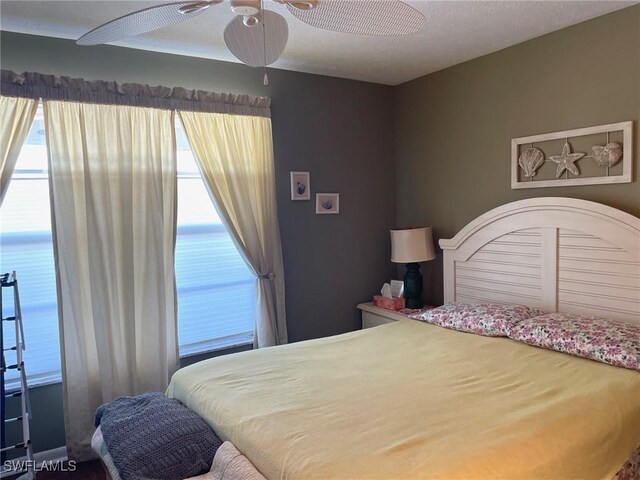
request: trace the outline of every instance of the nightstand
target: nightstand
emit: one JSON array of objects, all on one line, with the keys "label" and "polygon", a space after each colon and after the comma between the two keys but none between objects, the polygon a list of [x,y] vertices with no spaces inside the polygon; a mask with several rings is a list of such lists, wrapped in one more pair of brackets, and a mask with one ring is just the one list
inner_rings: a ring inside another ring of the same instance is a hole
[{"label": "nightstand", "polygon": [[363,303],[356,306],[362,311],[362,329],[369,328],[405,319],[409,319],[408,315],[433,308],[434,307],[426,306],[422,309],[414,310],[409,310],[405,309],[400,311],[395,311],[373,306],[373,303]]}]

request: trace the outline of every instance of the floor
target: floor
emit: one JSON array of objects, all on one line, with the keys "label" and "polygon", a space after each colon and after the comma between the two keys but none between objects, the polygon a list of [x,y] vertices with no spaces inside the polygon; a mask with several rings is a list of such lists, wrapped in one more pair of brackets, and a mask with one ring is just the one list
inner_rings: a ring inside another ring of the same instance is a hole
[{"label": "floor", "polygon": [[[77,464],[75,471],[57,472],[53,472],[43,471],[37,472],[36,480],[106,480],[106,478],[102,465],[99,460],[92,460],[94,461],[85,462]],[[7,480],[15,480],[20,476],[7,477]],[[6,480],[4,476],[2,480]]]}]

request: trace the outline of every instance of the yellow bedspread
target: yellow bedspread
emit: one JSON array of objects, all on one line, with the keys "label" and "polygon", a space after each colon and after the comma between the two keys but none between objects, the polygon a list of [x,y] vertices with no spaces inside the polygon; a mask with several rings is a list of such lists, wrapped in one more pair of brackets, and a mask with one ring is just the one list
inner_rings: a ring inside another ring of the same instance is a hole
[{"label": "yellow bedspread", "polygon": [[640,443],[640,373],[522,344],[503,338],[490,338],[453,331],[416,321],[408,320],[343,335],[216,358],[183,369],[174,374],[167,395],[176,397],[207,420],[222,439],[232,441],[267,478],[374,479],[610,479]]}]

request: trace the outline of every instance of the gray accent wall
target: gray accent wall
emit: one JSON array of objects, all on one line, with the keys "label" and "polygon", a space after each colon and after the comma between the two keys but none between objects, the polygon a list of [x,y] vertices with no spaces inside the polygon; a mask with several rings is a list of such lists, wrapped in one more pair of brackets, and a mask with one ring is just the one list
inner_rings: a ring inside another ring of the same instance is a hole
[{"label": "gray accent wall", "polygon": [[[29,389],[32,412],[32,419],[30,425],[30,431],[34,452],[40,452],[50,450],[64,446],[66,442],[64,428],[62,383],[57,383]],[[6,436],[8,446],[22,441],[21,422],[7,424]],[[7,418],[17,416],[21,414],[19,398],[9,398],[7,402]],[[25,455],[24,449],[9,451],[7,455],[9,459],[21,457]]]},{"label": "gray accent wall", "polygon": [[[603,203],[640,217],[639,157],[640,139],[638,124],[640,117],[640,6],[635,6],[543,36],[495,53],[425,76],[395,88],[397,219],[400,224],[432,224],[436,238],[450,238],[469,222],[490,209],[508,202],[537,196],[557,196],[578,198]],[[618,122],[634,120],[634,182],[629,184],[598,185],[510,190],[511,138]],[[438,259],[423,265],[425,280],[425,301],[438,305],[443,300],[442,261],[440,251]]]}]

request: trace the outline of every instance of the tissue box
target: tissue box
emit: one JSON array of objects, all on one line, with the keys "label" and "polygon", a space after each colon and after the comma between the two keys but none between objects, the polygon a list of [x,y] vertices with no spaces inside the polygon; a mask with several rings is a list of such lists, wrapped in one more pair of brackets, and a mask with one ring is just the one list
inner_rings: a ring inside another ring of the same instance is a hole
[{"label": "tissue box", "polygon": [[374,295],[373,300],[373,304],[374,306],[391,310],[399,310],[405,308],[405,299],[401,297],[400,298],[394,297],[391,298],[380,295]]}]

